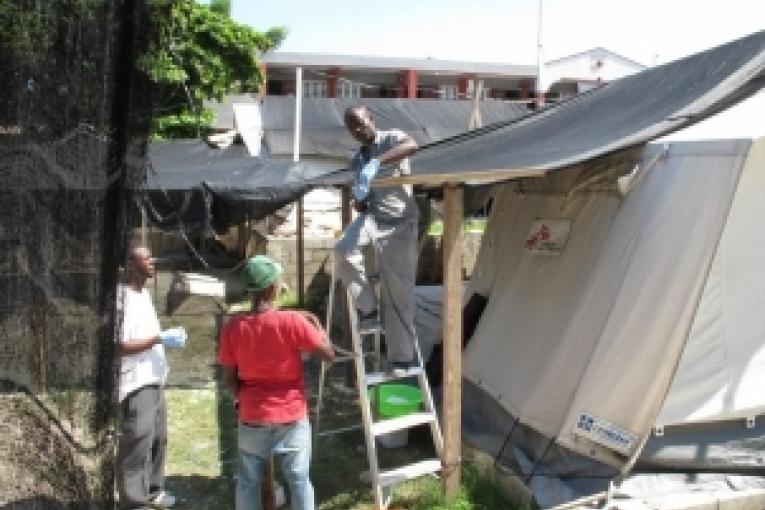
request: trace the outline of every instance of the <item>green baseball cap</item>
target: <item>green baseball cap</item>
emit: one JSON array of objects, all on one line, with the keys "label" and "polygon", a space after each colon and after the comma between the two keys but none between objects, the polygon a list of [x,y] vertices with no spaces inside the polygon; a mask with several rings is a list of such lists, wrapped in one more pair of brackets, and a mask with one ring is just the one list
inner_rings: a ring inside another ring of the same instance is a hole
[{"label": "green baseball cap", "polygon": [[273,261],[268,257],[264,255],[257,255],[249,259],[244,267],[243,273],[246,287],[248,291],[261,291],[271,286],[283,272],[281,265]]}]

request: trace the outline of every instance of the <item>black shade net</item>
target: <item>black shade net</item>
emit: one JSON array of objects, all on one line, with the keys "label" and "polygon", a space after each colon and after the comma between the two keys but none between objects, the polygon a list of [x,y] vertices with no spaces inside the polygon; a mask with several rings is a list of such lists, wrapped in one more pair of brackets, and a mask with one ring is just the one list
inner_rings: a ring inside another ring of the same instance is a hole
[{"label": "black shade net", "polygon": [[146,140],[148,91],[135,70],[135,58],[149,34],[137,30],[146,14],[140,1],[74,1],[47,2],[16,0],[0,2],[0,154],[0,508],[108,508],[113,506],[115,356],[114,351],[114,302],[118,273],[128,236],[133,199],[128,191],[143,181]]}]

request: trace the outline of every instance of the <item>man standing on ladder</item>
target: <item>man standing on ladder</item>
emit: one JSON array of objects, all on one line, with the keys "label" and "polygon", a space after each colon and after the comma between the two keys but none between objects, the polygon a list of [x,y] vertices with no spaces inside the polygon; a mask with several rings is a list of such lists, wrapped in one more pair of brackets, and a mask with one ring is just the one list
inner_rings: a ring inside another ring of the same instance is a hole
[{"label": "man standing on ladder", "polygon": [[391,165],[394,176],[410,174],[409,158],[418,148],[413,138],[400,130],[381,131],[376,129],[371,112],[364,106],[351,106],[344,113],[345,126],[361,146],[350,162],[350,167],[355,173],[355,181],[352,190],[355,208],[360,214],[347,228],[335,247],[337,275],[349,289],[355,300],[359,316],[359,333],[370,333],[378,328],[378,303],[369,281],[364,260],[363,249],[371,245],[375,248],[377,269],[380,277],[382,318],[387,350],[387,356],[393,371],[404,373],[415,364],[414,347],[415,338],[414,323],[414,290],[416,277],[418,208],[410,185],[371,188],[371,183],[381,166]]}]

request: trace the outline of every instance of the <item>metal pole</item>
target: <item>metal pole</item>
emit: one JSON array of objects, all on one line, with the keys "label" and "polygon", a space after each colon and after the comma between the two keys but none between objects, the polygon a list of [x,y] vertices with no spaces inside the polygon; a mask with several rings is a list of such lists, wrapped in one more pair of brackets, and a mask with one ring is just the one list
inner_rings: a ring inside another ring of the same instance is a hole
[{"label": "metal pole", "polygon": [[543,0],[538,0],[538,19],[537,42],[537,52],[536,87],[535,85],[537,106],[540,107],[544,105],[544,91],[542,87],[542,71],[543,47],[542,38]]},{"label": "metal pole", "polygon": [[293,161],[298,163],[300,152],[300,142],[301,128],[303,85],[302,74],[302,70],[301,66],[296,68],[295,115],[293,143]]},{"label": "metal pole", "polygon": [[[304,232],[303,228],[304,220],[304,202],[302,196],[298,202],[296,211],[297,243],[296,249],[297,253],[297,279],[298,305],[303,306],[305,302],[304,287]],[[293,161],[298,162],[300,158],[300,141],[302,117],[302,103],[303,91],[302,68],[297,66],[296,71],[296,84],[295,119],[293,141]]]}]

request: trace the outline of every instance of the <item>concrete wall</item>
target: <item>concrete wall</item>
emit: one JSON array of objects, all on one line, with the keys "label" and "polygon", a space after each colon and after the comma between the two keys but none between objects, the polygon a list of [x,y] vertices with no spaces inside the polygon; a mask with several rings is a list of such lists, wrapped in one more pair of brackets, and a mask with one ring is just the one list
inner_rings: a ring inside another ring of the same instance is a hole
[{"label": "concrete wall", "polygon": [[[328,265],[328,260],[336,239],[330,238],[304,239],[304,290],[313,291],[320,294],[324,293],[328,287],[331,269]],[[298,265],[297,244],[296,237],[281,237],[269,236],[265,239],[263,252],[274,260],[283,265],[284,273],[282,281],[291,290],[297,290],[297,269]]]},{"label": "concrete wall", "polygon": [[[330,277],[329,257],[336,241],[332,238],[314,238],[304,240],[304,259],[305,291],[320,296],[326,295]],[[268,236],[264,238],[259,237],[253,247],[254,253],[263,253],[282,264],[284,271],[283,283],[292,291],[297,290],[297,243],[294,237]],[[425,241],[418,264],[418,283],[427,284],[440,284],[442,279],[441,267],[442,266],[441,236],[429,236]],[[463,274],[466,278],[471,275],[478,255],[482,235],[478,233],[466,233],[464,237],[463,252]],[[155,255],[162,256],[174,250],[185,250],[185,245],[178,244],[179,239],[154,231],[151,242]],[[236,299],[241,290],[238,271],[218,270],[201,271],[209,275],[225,279],[227,283],[228,300]],[[163,314],[163,300],[170,283],[171,274],[158,275],[158,310]]]}]

